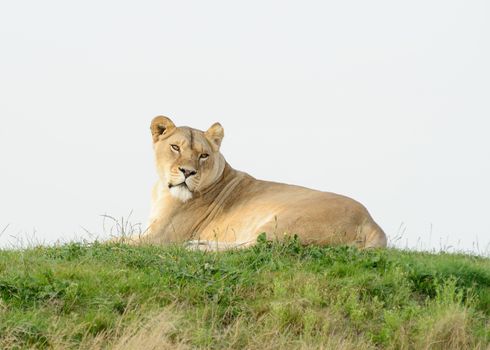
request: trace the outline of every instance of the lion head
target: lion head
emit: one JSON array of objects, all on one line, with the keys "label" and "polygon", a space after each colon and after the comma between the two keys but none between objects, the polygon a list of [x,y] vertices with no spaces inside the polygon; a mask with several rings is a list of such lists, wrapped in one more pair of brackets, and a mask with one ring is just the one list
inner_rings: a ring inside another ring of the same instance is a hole
[{"label": "lion head", "polygon": [[222,174],[225,166],[225,161],[219,149],[225,132],[219,123],[215,123],[205,132],[187,127],[177,127],[168,117],[158,116],[152,120],[151,128],[157,171],[163,185],[167,186],[172,196],[184,202],[192,199],[194,194],[205,190],[216,182]]}]

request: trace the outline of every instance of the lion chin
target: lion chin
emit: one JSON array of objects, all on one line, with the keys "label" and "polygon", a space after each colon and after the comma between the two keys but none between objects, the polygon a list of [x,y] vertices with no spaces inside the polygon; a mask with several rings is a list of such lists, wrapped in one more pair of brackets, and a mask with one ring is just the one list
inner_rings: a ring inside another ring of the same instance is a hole
[{"label": "lion chin", "polygon": [[174,186],[169,189],[170,195],[184,203],[191,199],[193,197],[192,193],[185,184],[179,184],[181,185]]},{"label": "lion chin", "polygon": [[[290,235],[296,235],[302,244],[327,245],[352,245],[361,248],[385,247],[387,243],[386,235],[362,204],[346,196],[285,184],[259,180],[246,173],[234,169],[228,164],[220,150],[225,131],[219,123],[213,124],[206,132],[188,127],[177,127],[168,117],[158,116],[150,123],[158,178],[152,192],[152,206],[148,228],[135,242],[158,244],[185,244],[189,249],[210,250],[224,250],[249,247],[257,242],[257,237],[265,232],[270,240],[281,240]],[[324,154],[323,150],[318,150],[318,154]],[[296,166],[301,166],[302,162],[298,161]],[[252,136],[249,142],[255,142]]]}]

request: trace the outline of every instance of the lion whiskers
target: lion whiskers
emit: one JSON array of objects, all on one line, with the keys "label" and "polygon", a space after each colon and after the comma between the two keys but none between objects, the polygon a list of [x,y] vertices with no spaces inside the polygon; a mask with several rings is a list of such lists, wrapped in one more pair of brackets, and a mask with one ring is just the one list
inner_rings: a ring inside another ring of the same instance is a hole
[{"label": "lion whiskers", "polygon": [[189,189],[194,190],[198,187],[199,182],[199,178],[196,174],[196,176],[192,176],[192,177],[187,179],[185,182]]}]

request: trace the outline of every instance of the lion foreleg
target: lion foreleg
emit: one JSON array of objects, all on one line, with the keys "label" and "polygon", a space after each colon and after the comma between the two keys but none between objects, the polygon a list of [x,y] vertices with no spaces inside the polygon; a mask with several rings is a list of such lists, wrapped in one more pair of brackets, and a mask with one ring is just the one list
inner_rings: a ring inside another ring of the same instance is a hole
[{"label": "lion foreleg", "polygon": [[211,251],[213,252],[247,248],[253,244],[253,242],[223,242],[207,240],[191,240],[193,241],[188,241],[184,243],[185,248],[189,250],[200,251]]}]

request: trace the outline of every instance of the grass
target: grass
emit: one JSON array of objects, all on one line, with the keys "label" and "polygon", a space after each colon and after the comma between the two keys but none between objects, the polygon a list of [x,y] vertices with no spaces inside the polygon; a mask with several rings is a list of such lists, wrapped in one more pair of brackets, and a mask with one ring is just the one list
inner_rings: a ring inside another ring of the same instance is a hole
[{"label": "grass", "polygon": [[467,255],[412,252],[391,249],[362,251],[349,247],[302,247],[293,237],[282,243],[272,243],[260,238],[257,246],[247,250],[213,253],[187,251],[180,247],[131,246],[120,243],[73,243],[59,246],[0,251],[0,349],[184,349],[190,348],[239,349],[297,348],[352,349],[490,349],[490,259]]}]

